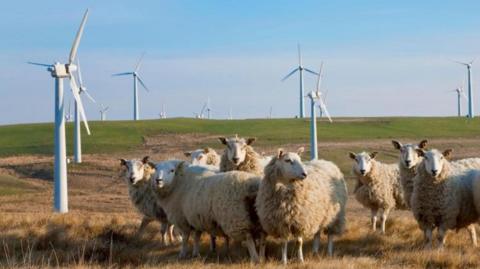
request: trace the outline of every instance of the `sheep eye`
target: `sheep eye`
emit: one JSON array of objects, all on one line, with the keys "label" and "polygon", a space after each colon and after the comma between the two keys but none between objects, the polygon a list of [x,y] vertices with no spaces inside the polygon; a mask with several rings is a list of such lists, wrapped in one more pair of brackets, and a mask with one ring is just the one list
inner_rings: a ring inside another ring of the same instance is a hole
[{"label": "sheep eye", "polygon": [[174,171],[174,169],[170,170],[170,173],[173,173]]},{"label": "sheep eye", "polygon": [[286,159],[285,162],[288,163],[292,164],[293,163],[292,160],[288,159]]}]

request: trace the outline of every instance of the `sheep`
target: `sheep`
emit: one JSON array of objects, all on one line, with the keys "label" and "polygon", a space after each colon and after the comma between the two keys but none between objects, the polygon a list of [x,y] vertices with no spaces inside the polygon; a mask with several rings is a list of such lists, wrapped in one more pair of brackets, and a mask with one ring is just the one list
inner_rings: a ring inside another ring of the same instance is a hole
[{"label": "sheep", "polygon": [[207,165],[216,166],[218,167],[220,163],[220,157],[214,149],[208,147],[203,149],[199,149],[192,151],[184,152],[184,155],[191,158],[191,163],[194,165]]},{"label": "sheep", "polygon": [[480,170],[470,169],[465,169],[465,164],[459,165],[454,165],[449,162],[452,154],[452,150],[448,149],[443,152],[433,149],[426,151],[422,149],[417,149],[418,154],[424,158],[417,168],[417,174],[414,179],[414,188],[411,203],[414,216],[421,229],[423,230],[427,248],[431,248],[433,244],[432,235],[434,229],[437,228],[437,238],[439,242],[439,247],[443,247],[445,243],[447,231],[453,229],[458,230],[465,227],[469,230],[471,239],[474,246],[477,245],[474,224],[479,218],[479,214],[474,205],[473,189],[474,181],[480,174]]},{"label": "sheep", "polygon": [[236,134],[235,137],[229,138],[219,137],[219,139],[226,147],[221,157],[220,166],[220,171],[224,172],[237,170],[252,173],[258,175],[263,175],[263,167],[260,162],[261,157],[255,152],[251,146],[256,139],[257,138],[249,138],[245,140],[244,138],[239,138]]},{"label": "sheep", "polygon": [[356,199],[365,207],[371,209],[371,225],[373,231],[376,232],[377,214],[380,214],[381,228],[382,234],[385,234],[385,227],[386,221],[391,210],[395,208],[402,209],[406,208],[402,189],[399,182],[399,169],[397,164],[385,164],[375,160],[377,152],[369,153],[364,152],[357,154],[350,152],[348,156],[355,161],[353,165],[353,172],[356,177],[358,182],[355,191]]},{"label": "sheep", "polygon": [[[328,236],[328,254],[333,256],[333,236],[343,232],[345,224],[345,209],[347,197],[347,190],[343,175],[333,163],[321,160],[303,164],[298,154],[302,152],[302,147],[297,153],[284,152],[281,148],[265,168],[265,174],[260,186],[256,199],[255,205],[262,228],[266,234],[282,240],[282,263],[287,264],[287,248],[289,238],[296,239],[298,249],[297,253],[299,261],[304,262],[302,246],[304,238],[314,236],[315,238],[313,252],[318,254],[320,232],[326,232]],[[265,250],[265,236],[261,237],[260,244],[260,258],[264,260]]]},{"label": "sheep", "polygon": [[188,239],[192,231],[194,231],[194,237],[193,256],[199,256],[199,241],[202,232],[208,232],[212,234],[220,234],[236,240],[243,241],[247,247],[252,262],[258,262],[258,256],[255,246],[254,238],[259,231],[255,222],[254,205],[255,198],[261,178],[252,174],[240,171],[233,171],[225,173],[217,173],[205,167],[195,166],[188,166],[185,162],[169,163],[173,167],[171,175],[163,175],[157,172],[153,177],[158,199],[166,211],[169,219],[173,223],[182,231],[183,240],[180,257],[185,257],[188,249]]},{"label": "sheep", "polygon": [[165,212],[157,202],[150,183],[150,177],[154,172],[154,165],[149,160],[148,156],[139,161],[135,159],[131,160],[120,159],[121,166],[125,168],[124,175],[125,180],[128,186],[128,193],[133,205],[143,216],[140,227],[137,232],[138,235],[144,234],[143,233],[148,224],[157,219],[161,224],[161,241],[162,245],[166,244],[165,236],[166,238],[167,229],[170,243],[174,243],[173,229],[173,225],[169,224]]},{"label": "sheep", "polygon": [[405,201],[409,209],[411,207],[410,203],[411,197],[413,190],[413,179],[416,174],[416,169],[417,165],[421,162],[422,158],[416,151],[416,149],[424,149],[429,141],[423,139],[418,145],[414,144],[403,144],[396,140],[392,140],[392,143],[395,149],[399,150],[400,154],[399,167],[400,176],[400,180],[403,190]]}]

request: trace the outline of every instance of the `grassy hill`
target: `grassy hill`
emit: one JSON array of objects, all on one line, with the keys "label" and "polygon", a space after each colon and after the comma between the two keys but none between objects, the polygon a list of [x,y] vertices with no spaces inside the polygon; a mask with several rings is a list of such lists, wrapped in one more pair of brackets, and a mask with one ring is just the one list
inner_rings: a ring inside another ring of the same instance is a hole
[{"label": "grassy hill", "polygon": [[[278,145],[290,143],[306,143],[309,138],[309,119],[262,119],[240,120],[205,120],[181,118],[159,120],[91,122],[92,136],[87,136],[84,132],[83,139],[84,153],[106,153],[123,151],[140,146],[146,137],[162,134],[182,134],[189,133],[219,135],[231,135],[237,133],[243,136],[256,136],[260,145]],[[320,141],[342,141],[387,138],[469,138],[480,136],[480,118],[471,120],[464,118],[413,118],[399,117],[397,118],[338,118],[332,125],[324,120],[318,120],[318,137]],[[51,154],[53,150],[53,124],[24,124],[18,125],[0,126],[0,156],[35,154]],[[67,127],[68,143],[70,148],[73,140],[73,124],[69,123]]]}]

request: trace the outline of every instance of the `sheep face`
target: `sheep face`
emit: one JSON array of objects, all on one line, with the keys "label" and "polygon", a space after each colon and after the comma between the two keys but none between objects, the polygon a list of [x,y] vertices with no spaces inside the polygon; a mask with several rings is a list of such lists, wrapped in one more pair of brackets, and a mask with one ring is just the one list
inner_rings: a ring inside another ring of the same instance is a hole
[{"label": "sheep face", "polygon": [[297,153],[289,152],[284,152],[281,148],[278,152],[275,165],[276,165],[281,176],[279,179],[285,181],[284,184],[295,180],[304,180],[307,176],[307,174],[300,157]]},{"label": "sheep face", "polygon": [[152,179],[152,183],[156,189],[161,189],[171,185],[173,181],[177,167],[178,161],[165,161],[157,164],[155,168],[155,172]]},{"label": "sheep face", "polygon": [[418,145],[412,144],[403,144],[397,141],[393,140],[392,143],[396,149],[400,150],[400,162],[405,168],[409,169],[414,167],[420,163],[422,159],[420,155],[418,154],[416,150],[418,149],[422,149],[426,148],[427,140],[425,140],[421,141]]},{"label": "sheep face", "polygon": [[245,140],[244,138],[239,138],[236,136],[232,138],[230,138],[220,137],[219,139],[222,143],[222,144],[226,145],[226,152],[228,160],[234,164],[234,165],[238,165],[245,161],[245,159],[247,151],[247,146],[251,145],[257,139],[255,138],[249,138]]},{"label": "sheep face", "polygon": [[435,149],[429,150],[430,151],[425,151],[421,149],[417,149],[418,154],[424,158],[423,161],[426,172],[435,178],[439,176],[442,172],[446,163],[448,162],[448,160],[451,156],[452,149],[446,149],[443,153]]},{"label": "sheep face", "polygon": [[142,161],[134,159],[133,160],[129,160],[121,159],[121,164],[125,169],[124,177],[128,185],[134,185],[143,180],[145,171],[145,165]]},{"label": "sheep face", "polygon": [[186,157],[190,157],[191,159],[191,163],[194,165],[207,165],[207,159],[208,159],[207,155],[209,151],[209,149],[207,148],[205,149],[198,149],[194,151],[186,152],[184,153]]},{"label": "sheep face", "polygon": [[357,154],[350,152],[350,158],[354,160],[355,161],[353,167],[354,172],[363,176],[366,176],[371,171],[372,167],[372,161],[376,156],[378,154],[377,152],[369,153],[364,152]]}]

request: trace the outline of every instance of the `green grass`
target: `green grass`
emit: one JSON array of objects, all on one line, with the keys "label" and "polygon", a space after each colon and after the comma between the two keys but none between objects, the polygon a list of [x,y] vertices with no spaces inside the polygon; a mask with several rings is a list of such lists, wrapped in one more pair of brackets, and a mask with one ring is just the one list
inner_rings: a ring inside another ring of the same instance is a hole
[{"label": "green grass", "polygon": [[[291,143],[306,143],[309,138],[309,120],[295,119],[280,119],[224,120],[204,120],[180,118],[163,120],[127,121],[91,122],[92,135],[88,137],[84,132],[83,139],[84,153],[110,153],[123,151],[141,146],[145,136],[152,136],[158,134],[199,133],[215,135],[224,135],[228,136],[237,133],[242,136],[257,136],[259,145],[279,145]],[[480,136],[480,118],[471,120],[464,118],[413,118],[399,117],[397,118],[383,118],[339,119],[331,124],[324,121],[319,121],[318,128],[318,138],[322,141],[339,141],[390,138],[443,138],[476,137]],[[0,156],[35,154],[51,154],[53,150],[53,124],[25,124],[19,125],[0,126]],[[73,127],[71,123],[67,127],[69,149],[73,140]]]},{"label": "green grass", "polygon": [[19,179],[15,177],[8,175],[0,175],[0,196],[11,195],[17,195],[22,194],[36,190],[37,188],[33,186],[27,182]]}]

